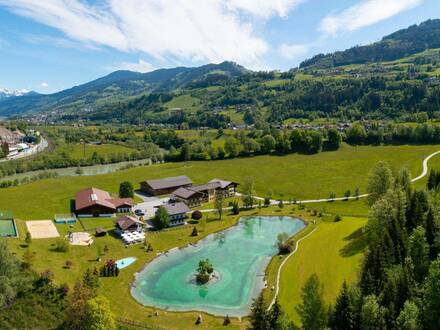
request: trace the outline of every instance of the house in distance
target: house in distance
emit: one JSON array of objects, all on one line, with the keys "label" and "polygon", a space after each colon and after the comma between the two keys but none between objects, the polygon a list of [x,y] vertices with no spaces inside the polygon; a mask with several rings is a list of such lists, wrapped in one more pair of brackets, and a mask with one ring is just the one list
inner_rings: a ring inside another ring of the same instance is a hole
[{"label": "house in distance", "polygon": [[112,198],[108,192],[92,187],[93,188],[88,188],[78,192],[75,197],[75,212],[78,217],[111,217],[115,215],[115,213],[126,213],[131,212],[132,208],[135,204],[131,198]]}]

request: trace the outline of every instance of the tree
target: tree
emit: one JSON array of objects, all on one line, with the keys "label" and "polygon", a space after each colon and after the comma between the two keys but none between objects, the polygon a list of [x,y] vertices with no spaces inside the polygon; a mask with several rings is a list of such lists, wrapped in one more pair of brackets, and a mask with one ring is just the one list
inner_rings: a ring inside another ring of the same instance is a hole
[{"label": "tree", "polygon": [[1,149],[4,156],[7,156],[9,152],[9,144],[7,142],[3,142],[1,145]]},{"label": "tree", "polygon": [[116,329],[115,317],[110,308],[110,304],[106,298],[102,296],[98,296],[94,298],[87,301],[85,308],[85,321],[84,325],[85,329],[92,330],[112,330]]},{"label": "tree", "polygon": [[440,265],[440,258],[438,258],[432,262],[429,271],[428,275],[424,284],[423,296],[422,300],[423,310],[422,314],[423,319],[423,323],[426,329],[440,329]]},{"label": "tree", "polygon": [[282,330],[283,328],[282,320],[283,312],[281,307],[276,299],[273,305],[270,309],[268,313],[268,315],[269,329],[274,330]]},{"label": "tree", "polygon": [[232,137],[228,137],[225,142],[225,150],[229,157],[232,158],[237,157],[240,153],[240,144],[238,140],[236,138]]},{"label": "tree", "polygon": [[266,207],[270,206],[271,202],[271,198],[269,197],[265,197],[264,200],[264,206]]},{"label": "tree", "polygon": [[196,279],[198,283],[203,284],[207,283],[210,279],[211,275],[214,271],[213,265],[212,264],[209,259],[205,259],[207,260],[200,260],[197,268],[197,272]]},{"label": "tree", "polygon": [[393,178],[391,170],[386,162],[381,161],[373,168],[369,175],[367,187],[367,193],[369,194],[368,199],[370,205],[371,205],[383,196],[392,186]]},{"label": "tree", "polygon": [[219,192],[215,194],[215,200],[214,202],[215,208],[219,216],[219,220],[222,220],[222,217],[224,205],[224,197],[223,193]]},{"label": "tree", "polygon": [[87,269],[83,275],[83,279],[82,283],[85,288],[89,289],[92,293],[96,294],[97,290],[99,289],[100,285],[99,275],[94,273],[88,267]]},{"label": "tree", "polygon": [[75,330],[79,329],[83,329],[86,322],[86,307],[87,301],[93,297],[91,290],[79,282],[77,282],[74,287],[73,291],[71,295],[69,295],[68,305],[66,309],[65,320],[63,325],[63,329]]},{"label": "tree", "polygon": [[315,330],[324,329],[326,325],[327,321],[327,310],[324,302],[323,295],[323,288],[316,274],[312,274],[306,282],[302,290],[301,296],[302,300],[301,304],[297,308],[297,312],[299,313],[302,325],[305,330]]},{"label": "tree", "polygon": [[278,207],[281,209],[285,208],[284,207],[284,202],[281,200],[279,200]]},{"label": "tree", "polygon": [[276,146],[276,142],[275,138],[271,135],[265,135],[261,140],[261,149],[263,153],[268,153],[272,152],[275,148]]},{"label": "tree", "polygon": [[234,215],[238,215],[240,213],[240,209],[239,205],[237,201],[233,201],[235,202],[232,202],[232,212]]},{"label": "tree", "polygon": [[119,197],[122,198],[133,198],[134,196],[134,188],[131,182],[125,181],[120,183],[119,192]]},{"label": "tree", "polygon": [[155,215],[152,220],[153,224],[156,229],[160,230],[169,226],[169,215],[166,209],[162,206],[160,206],[157,210]]},{"label": "tree", "polygon": [[328,143],[328,147],[329,145],[330,149],[339,149],[340,145],[341,145],[342,139],[341,135],[336,128],[330,128],[327,133]]},{"label": "tree", "polygon": [[429,255],[431,260],[437,259],[436,258],[438,254],[438,247],[436,243],[436,238],[439,233],[439,229],[436,222],[432,208],[430,208],[426,217],[426,239],[429,246],[430,251]]},{"label": "tree", "polygon": [[405,330],[417,330],[421,329],[419,318],[419,309],[415,303],[411,301],[406,301],[404,305],[404,307],[401,311],[396,321],[397,323],[398,329]]},{"label": "tree", "polygon": [[331,315],[329,323],[332,329],[337,330],[348,330],[355,329],[355,312],[354,307],[352,304],[350,293],[346,282],[344,279],[341,289],[337,298],[335,306],[333,311]]},{"label": "tree", "polygon": [[252,208],[254,204],[254,196],[253,198],[254,192],[254,182],[253,178],[249,177],[246,177],[243,184],[243,195],[242,197],[245,208],[246,207]]},{"label": "tree", "polygon": [[269,330],[270,328],[269,318],[267,310],[267,305],[265,301],[264,297],[261,293],[258,298],[254,300],[251,309],[251,313],[249,317],[250,319],[250,325],[251,323],[250,329],[255,330]]},{"label": "tree", "polygon": [[425,231],[423,227],[420,226],[415,229],[410,237],[409,242],[409,254],[411,257],[414,264],[414,269],[415,279],[420,283],[422,282],[427,273],[429,265],[429,246],[426,240]]},{"label": "tree", "polygon": [[375,295],[370,295],[366,297],[365,296],[361,311],[361,330],[380,330],[385,328],[384,313],[384,307],[380,306]]},{"label": "tree", "polygon": [[26,231],[25,242],[27,245],[30,245],[32,241],[32,238],[30,233],[28,232],[30,231]]}]

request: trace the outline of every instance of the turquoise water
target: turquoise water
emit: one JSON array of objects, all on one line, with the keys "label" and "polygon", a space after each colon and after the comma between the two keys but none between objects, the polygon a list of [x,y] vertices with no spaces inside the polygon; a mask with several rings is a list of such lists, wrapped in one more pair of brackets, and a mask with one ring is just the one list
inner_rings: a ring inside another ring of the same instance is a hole
[{"label": "turquoise water", "polygon": [[14,222],[13,220],[0,220],[0,237],[15,237],[18,235],[17,234]]},{"label": "turquoise water", "polygon": [[[175,249],[153,260],[143,271],[138,274],[132,289],[132,294],[135,299],[142,304],[175,311],[185,311],[196,310],[203,311],[216,315],[246,316],[249,312],[252,299],[257,297],[264,285],[264,272],[270,260],[278,251],[276,244],[278,234],[285,232],[291,237],[305,227],[302,221],[288,217],[251,217],[241,219],[237,225],[222,232],[210,235],[193,246],[189,246],[182,249]],[[219,279],[211,280],[208,284],[201,286],[196,284],[194,276],[199,261],[209,258]]]},{"label": "turquoise water", "polygon": [[121,259],[116,261],[116,266],[119,268],[117,269],[122,269],[129,266],[136,261],[136,258],[132,257],[128,257],[128,258]]}]

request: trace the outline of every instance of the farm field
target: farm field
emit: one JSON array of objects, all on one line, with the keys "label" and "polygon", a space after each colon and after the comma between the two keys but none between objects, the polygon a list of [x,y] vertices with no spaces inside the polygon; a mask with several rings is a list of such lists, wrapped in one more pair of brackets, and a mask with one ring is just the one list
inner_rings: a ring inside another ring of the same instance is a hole
[{"label": "farm field", "polygon": [[55,213],[70,213],[70,203],[76,192],[84,188],[93,186],[116,194],[121,181],[130,181],[137,187],[139,182],[146,179],[160,178],[179,175],[187,175],[196,183],[203,183],[215,177],[240,182],[247,177],[253,177],[255,182],[255,192],[259,197],[271,194],[274,199],[282,198],[286,200],[291,198],[304,199],[327,198],[332,191],[341,197],[348,188],[353,192],[357,186],[364,193],[369,171],[379,160],[387,160],[395,170],[406,165],[411,171],[414,177],[422,171],[422,160],[431,153],[438,150],[439,146],[408,146],[352,147],[344,145],[339,151],[325,152],[314,155],[293,154],[286,156],[264,156],[205,162],[173,163],[134,168],[105,175],[76,177],[65,177],[42,180],[28,184],[0,190],[0,209],[13,211],[18,219],[51,219]]},{"label": "farm field", "polygon": [[349,283],[356,280],[360,266],[364,244],[362,236],[362,228],[366,223],[366,219],[362,218],[352,218],[348,217],[339,222],[324,222],[318,226],[317,230],[303,241],[301,242],[297,253],[290,258],[285,265],[281,273],[279,301],[289,318],[298,323],[299,318],[295,308],[301,300],[300,296],[302,288],[307,280],[313,273],[317,274],[321,282],[324,286],[324,298],[328,304],[334,301],[344,280]]}]

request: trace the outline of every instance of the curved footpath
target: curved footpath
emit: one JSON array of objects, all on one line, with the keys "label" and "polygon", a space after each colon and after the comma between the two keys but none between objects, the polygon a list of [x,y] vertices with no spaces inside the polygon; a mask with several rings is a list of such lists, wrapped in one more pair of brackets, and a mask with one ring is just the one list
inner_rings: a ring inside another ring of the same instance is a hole
[{"label": "curved footpath", "polygon": [[[295,248],[283,261],[279,267],[277,273],[276,283],[275,290],[275,294],[268,308],[269,311],[274,304],[278,296],[280,288],[280,279],[282,270],[287,261],[296,253],[298,249],[299,243],[313,234],[318,228],[318,226],[305,236],[300,239],[296,242]],[[440,154],[440,151],[438,151],[433,153],[427,157],[423,161],[423,169],[421,174],[415,178],[410,181],[415,182],[425,177],[428,173],[428,163],[431,158],[439,154]],[[338,198],[315,200],[301,201],[296,203],[311,203],[326,202],[342,200],[348,200],[344,197],[342,198]],[[359,195],[359,198],[367,197],[370,194]],[[271,204],[280,203],[277,201],[271,200]],[[350,197],[348,199],[358,198],[356,197]]]}]

